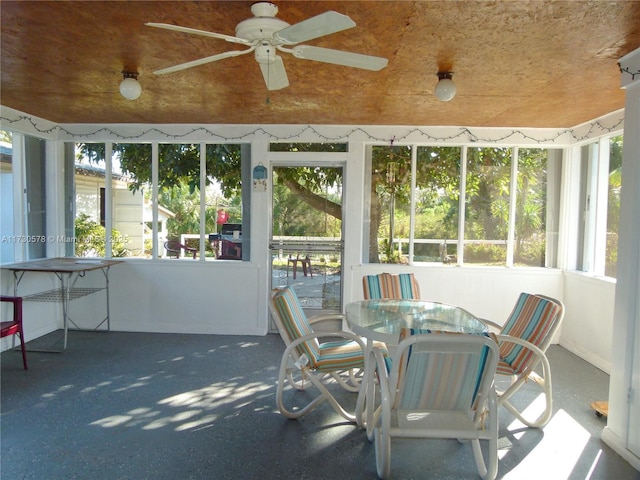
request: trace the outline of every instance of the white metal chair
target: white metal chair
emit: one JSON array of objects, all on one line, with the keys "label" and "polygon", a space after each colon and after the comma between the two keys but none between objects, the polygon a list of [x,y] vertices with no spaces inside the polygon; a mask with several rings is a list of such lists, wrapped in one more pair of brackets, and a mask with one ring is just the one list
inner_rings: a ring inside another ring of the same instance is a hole
[{"label": "white metal chair", "polygon": [[[307,414],[323,402],[327,400],[339,414],[350,422],[356,422],[355,415],[345,410],[327,388],[327,382],[334,381],[349,392],[358,392],[361,384],[360,380],[364,366],[364,356],[365,346],[361,338],[350,332],[340,331],[314,330],[314,325],[339,320],[342,325],[343,314],[320,315],[308,318],[305,314],[294,290],[288,286],[273,291],[270,306],[271,313],[286,347],[281,360],[276,395],[276,401],[279,411],[288,418],[296,419]],[[283,397],[286,381],[296,390],[305,390],[310,386],[315,386],[320,393],[301,408],[289,408],[285,406]],[[301,378],[293,378],[299,373]]]},{"label": "white metal chair", "polygon": [[[428,333],[403,328],[400,341],[393,355],[390,369],[382,351],[374,347],[371,353],[376,366],[380,395],[380,405],[373,418],[373,436],[375,443],[376,465],[378,476],[383,479],[389,476],[391,465],[391,439],[397,437],[422,438],[446,438],[470,441],[478,473],[484,479],[492,480],[496,477],[498,464],[497,446],[498,432],[497,400],[494,385],[494,380],[498,356],[498,346],[494,339],[484,335],[453,333]],[[488,441],[488,453],[486,464],[479,441]],[[368,382],[371,389],[376,382]]]},{"label": "white metal chair", "polygon": [[[564,316],[564,307],[561,301],[547,296],[522,292],[519,296],[515,305],[505,324],[501,327],[494,322],[482,320],[491,327],[499,331],[497,336],[500,352],[500,358],[497,369],[497,375],[509,376],[509,384],[505,389],[498,389],[498,405],[503,406],[519,420],[529,427],[540,428],[547,424],[552,414],[552,386],[550,365],[546,353],[556,333],[560,327]],[[535,419],[527,418],[510,402],[511,397],[527,382],[539,386],[544,394],[545,404],[544,409]],[[541,376],[533,370],[539,366],[541,367]]]}]

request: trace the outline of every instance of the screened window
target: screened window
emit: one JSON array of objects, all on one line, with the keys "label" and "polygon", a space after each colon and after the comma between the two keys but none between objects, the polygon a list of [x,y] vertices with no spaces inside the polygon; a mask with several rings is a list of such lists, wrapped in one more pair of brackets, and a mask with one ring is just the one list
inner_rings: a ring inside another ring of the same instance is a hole
[{"label": "screened window", "polygon": [[417,147],[417,154],[415,207],[415,230],[413,252],[413,260],[420,262],[432,262],[455,263],[457,258],[457,247],[459,214],[461,147]]},{"label": "screened window", "polygon": [[617,269],[617,257],[620,199],[622,184],[622,160],[623,136],[608,137],[580,147],[579,161],[580,173],[579,197],[580,215],[572,219],[577,230],[576,240],[577,244],[575,265],[576,269],[599,276],[607,276],[615,278]]},{"label": "screened window", "polygon": [[605,268],[604,275],[615,278],[617,273],[618,247],[618,234],[620,214],[620,198],[622,186],[622,166],[623,136],[617,136],[611,138],[608,143],[609,147],[608,189],[607,206],[607,216],[605,258]]},{"label": "screened window", "polygon": [[559,223],[561,160],[561,150],[518,148],[518,159],[516,179],[516,196],[513,210],[515,215],[513,229],[514,235],[513,252],[513,264],[517,266],[526,266],[553,267],[557,266],[557,251]]},{"label": "screened window", "polygon": [[369,218],[368,262],[398,263],[435,262],[454,265],[459,264],[537,266],[556,266],[562,150],[486,147],[480,148],[420,146],[372,146],[371,150]]},{"label": "screened window", "polygon": [[[76,232],[79,237],[76,243],[76,255],[103,256],[106,246],[106,231],[110,218],[112,255],[116,257],[152,257],[154,243],[157,248],[157,258],[202,258],[211,260],[220,258],[222,246],[228,239],[233,245],[237,260],[249,258],[248,229],[243,227],[249,217],[245,209],[250,191],[242,190],[243,181],[248,185],[250,176],[249,149],[242,145],[205,145],[204,157],[201,153],[201,144],[158,144],[157,167],[154,166],[152,144],[113,144],[111,148],[110,167],[105,160],[105,144],[79,144],[76,168]],[[206,173],[201,191],[201,162]],[[83,168],[92,175],[79,175]],[[152,186],[157,177],[157,195]],[[106,181],[108,169],[110,182]]]},{"label": "screened window", "polygon": [[488,265],[505,265],[507,261],[507,244],[509,229],[511,166],[512,148],[469,148],[467,158],[466,191],[464,235],[465,240],[464,255],[464,262],[468,263]]}]

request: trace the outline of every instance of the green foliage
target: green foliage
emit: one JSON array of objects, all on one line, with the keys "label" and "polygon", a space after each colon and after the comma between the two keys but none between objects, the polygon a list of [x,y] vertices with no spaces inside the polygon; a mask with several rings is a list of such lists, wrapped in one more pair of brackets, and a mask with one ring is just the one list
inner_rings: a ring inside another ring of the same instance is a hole
[{"label": "green foliage", "polygon": [[543,239],[537,238],[532,238],[524,242],[522,242],[517,250],[514,254],[514,265],[522,265],[544,267],[545,265],[546,243]]},{"label": "green foliage", "polygon": [[387,239],[383,239],[380,246],[380,250],[382,254],[380,258],[380,263],[398,264],[407,263],[406,258],[398,250],[393,248],[393,244],[390,244]]},{"label": "green foliage", "polygon": [[623,136],[617,136],[610,139],[609,181],[608,192],[607,217],[607,237],[605,255],[605,275],[615,278],[617,274],[618,244],[618,236],[620,220],[620,198],[622,186]]},{"label": "green foliage", "polygon": [[[160,144],[159,149],[159,167],[158,182],[161,189],[168,189],[186,182],[191,193],[199,190],[200,180],[200,145],[175,143],[173,144]],[[206,144],[206,172],[213,172],[211,176],[207,176],[205,184],[210,185],[216,179],[220,181],[222,192],[226,197],[241,193],[241,146],[236,144]],[[147,185],[151,184],[152,166],[152,149],[150,144],[113,144],[113,152],[119,160],[122,172],[131,178],[130,188],[136,191]],[[82,143],[79,151],[92,162],[105,161],[105,145],[101,143]]]},{"label": "green foliage", "polygon": [[273,234],[277,236],[295,236],[340,237],[342,212],[341,201],[342,169],[330,167],[274,167],[273,174],[274,181],[272,194],[273,198]]},{"label": "green foliage", "polygon": [[499,245],[486,243],[482,243],[478,244],[473,244],[465,246],[464,255],[465,262],[481,264],[500,264],[504,265],[506,257],[505,252],[505,248],[503,245]]},{"label": "green foliage", "polygon": [[616,279],[617,273],[618,249],[618,232],[609,232],[607,235],[607,243],[605,255],[605,275]]},{"label": "green foliage", "polygon": [[[105,257],[106,229],[98,223],[91,220],[87,214],[79,214],[75,221],[75,255],[81,257],[93,256],[100,257]],[[127,256],[126,241],[117,230],[112,229],[112,257],[122,257]]]},{"label": "green foliage", "polygon": [[324,143],[320,142],[316,143],[296,143],[274,142],[269,144],[269,151],[274,152],[348,152],[348,143]]},{"label": "green foliage", "polygon": [[[322,235],[340,236],[342,212],[341,197],[327,195],[326,190],[342,184],[342,169],[333,168],[296,167],[279,169],[276,183],[288,192],[286,202],[273,210],[281,210],[284,214],[283,218],[291,219],[297,226],[287,225],[281,226],[287,235]],[[158,178],[161,204],[177,215],[166,222],[170,235],[199,231],[200,145],[178,144],[160,144]],[[241,194],[242,188],[241,145],[225,144],[207,144],[206,149],[206,186],[216,185],[220,191],[220,197],[207,200],[207,205],[223,206],[231,214],[230,223],[241,222],[242,211]],[[130,180],[130,189],[135,191],[151,184],[152,164],[151,159],[152,153],[150,144],[114,144],[113,151],[122,171]],[[280,150],[272,144],[272,150],[279,151],[333,151],[345,151],[347,144],[283,144]],[[104,144],[86,144],[80,144],[80,152],[92,162],[104,161],[105,149]],[[206,209],[205,223],[207,231],[216,231],[216,207]],[[318,232],[308,232],[308,225],[318,226]],[[303,203],[312,208],[303,209]],[[276,199],[273,205],[279,205]]]},{"label": "green foliage", "polygon": [[[465,199],[465,237],[469,239],[484,240],[507,240],[511,212],[511,166],[513,154],[511,147],[468,148]],[[416,179],[414,239],[458,239],[461,147],[416,147]],[[377,238],[390,238],[393,226],[393,237],[409,238],[410,206],[405,206],[409,199],[410,189],[404,189],[405,185],[410,185],[411,149],[400,147],[379,146],[373,148],[372,197],[372,229],[375,224]],[[519,149],[515,217],[516,258],[538,265],[544,251],[546,200],[547,149]],[[504,249],[488,245],[471,247],[468,254],[465,248],[465,261],[484,263],[505,262]],[[414,255],[426,258],[435,258],[435,245],[414,244]],[[390,163],[403,186],[390,188],[388,172]],[[370,255],[370,261],[379,261],[380,254]],[[388,219],[393,215],[393,223]]]}]

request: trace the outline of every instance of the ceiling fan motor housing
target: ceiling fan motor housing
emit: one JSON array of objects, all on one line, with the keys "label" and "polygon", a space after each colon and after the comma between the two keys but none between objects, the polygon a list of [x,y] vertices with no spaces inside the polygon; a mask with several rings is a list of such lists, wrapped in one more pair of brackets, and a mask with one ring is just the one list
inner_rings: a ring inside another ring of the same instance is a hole
[{"label": "ceiling fan motor housing", "polygon": [[236,36],[250,41],[259,40],[275,41],[273,34],[291,25],[290,24],[282,20],[269,16],[258,16],[241,21],[235,28]]}]

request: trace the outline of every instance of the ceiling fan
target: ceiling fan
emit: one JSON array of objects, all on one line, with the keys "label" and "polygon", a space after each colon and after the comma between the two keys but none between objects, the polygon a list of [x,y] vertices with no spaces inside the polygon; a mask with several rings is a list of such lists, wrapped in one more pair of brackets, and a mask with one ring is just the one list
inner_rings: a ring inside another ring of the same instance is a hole
[{"label": "ceiling fan", "polygon": [[255,58],[259,65],[268,90],[277,90],[287,87],[289,83],[282,59],[276,52],[287,52],[300,59],[311,60],[367,70],[377,71],[387,66],[388,60],[384,58],[325,48],[297,44],[351,28],[357,25],[347,16],[333,11],[329,11],[292,25],[275,17],[278,11],[277,6],[269,2],[260,2],[252,5],[251,10],[254,16],[239,23],[235,30],[236,36],[232,36],[164,23],[148,23],[144,25],[175,31],[211,37],[247,46],[246,49],[229,51],[155,71],[154,74],[167,74],[227,58],[238,56],[254,52]]}]

